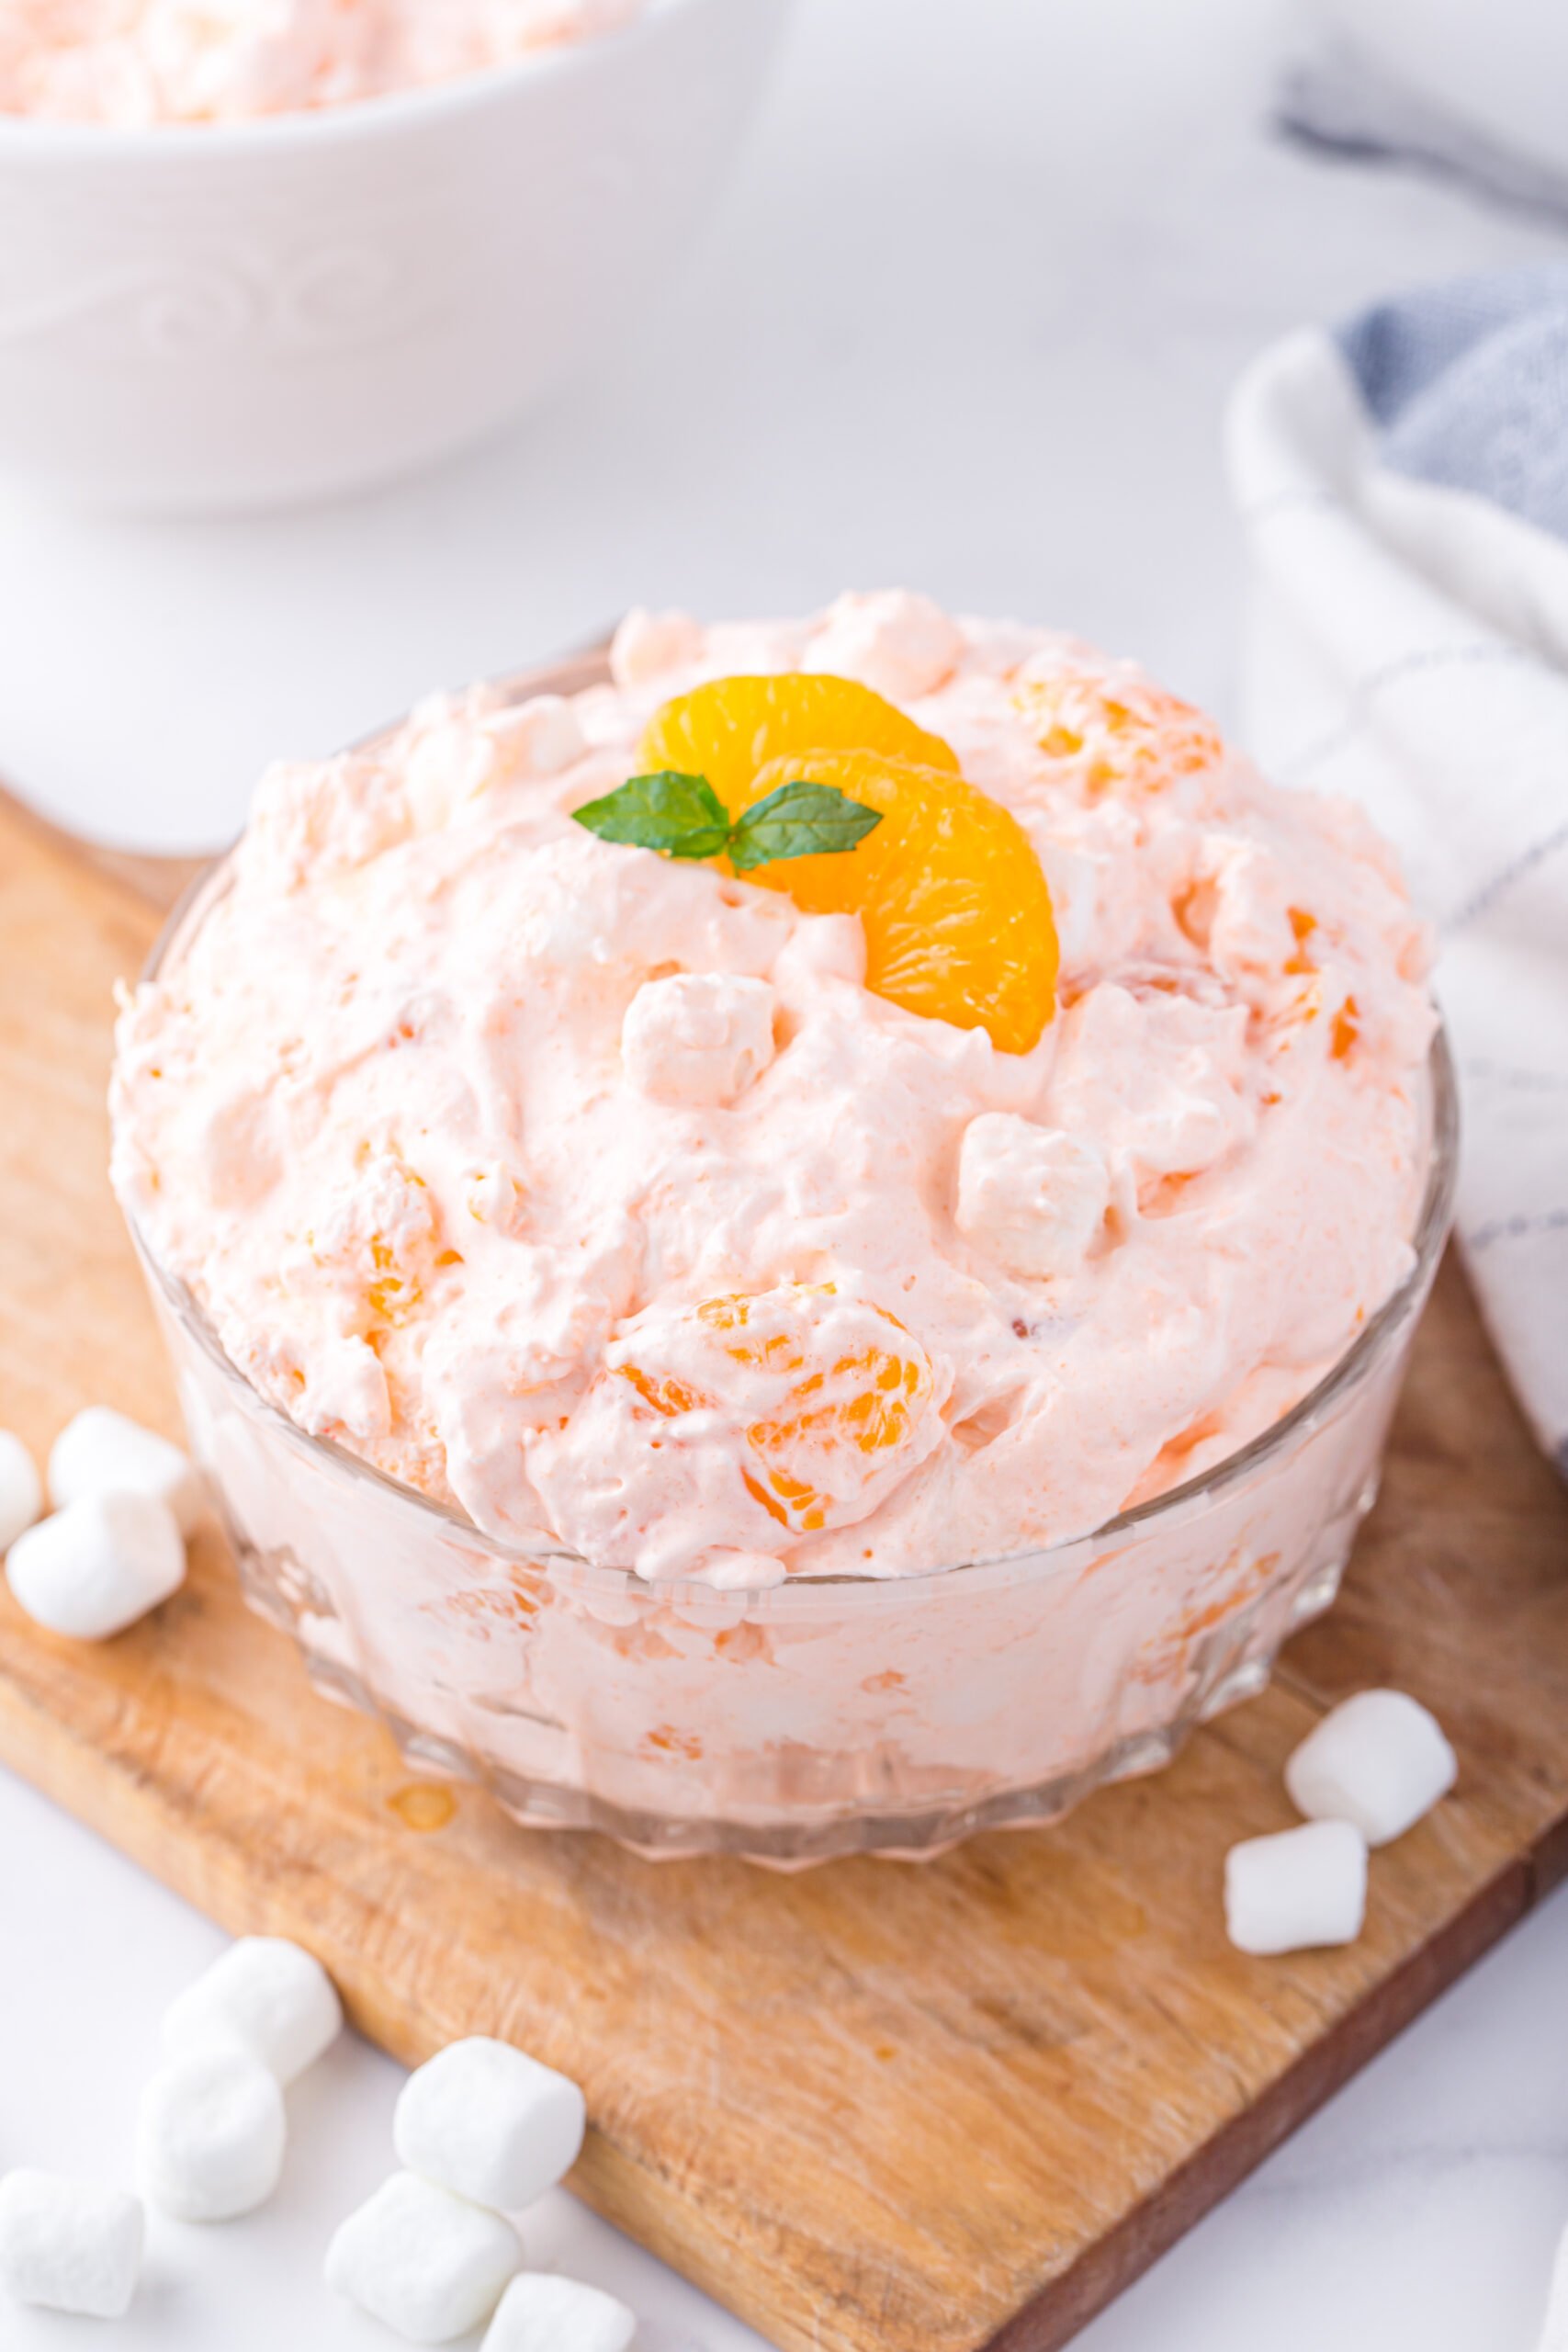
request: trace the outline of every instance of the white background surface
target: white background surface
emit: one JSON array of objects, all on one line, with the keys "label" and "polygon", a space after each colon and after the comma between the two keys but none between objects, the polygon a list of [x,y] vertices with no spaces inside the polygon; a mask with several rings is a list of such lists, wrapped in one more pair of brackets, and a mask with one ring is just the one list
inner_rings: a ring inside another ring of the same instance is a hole
[{"label": "white background surface", "polygon": [[[323,750],[391,714],[428,686],[538,657],[592,634],[634,599],[717,612],[800,607],[849,584],[907,580],[960,605],[1069,624],[1144,658],[1174,684],[1226,711],[1237,620],[1236,557],[1217,457],[1219,405],[1237,366],[1271,334],[1404,281],[1553,249],[1545,235],[1439,188],[1316,164],[1269,146],[1263,125],[1279,28],[1260,0],[805,0],[774,99],[733,201],[677,288],[595,382],[504,443],[407,489],[327,511],[243,525],[159,526],[70,519],[0,491],[0,772],[68,822],[147,846],[215,843],[238,825],[252,775],[273,752]],[[1568,2213],[1568,1897],[1560,1897],[1079,2340],[1090,2352],[1532,2352],[1552,2240]],[[219,1946],[206,1924],[22,1788],[0,1778],[0,2158],[120,2176],[163,2003]],[[291,2095],[295,2146],[285,2193],[269,2212],[214,2233],[160,2225],[132,2319],[100,2339],[132,2352],[348,2352],[390,2340],[333,2307],[318,2278],[329,2227],[386,2169],[395,2069],[353,2043]],[[560,2196],[539,2217],[532,2251],[624,2293],[644,2312],[646,2352],[756,2352],[754,2338]],[[0,2311],[5,2352],[53,2352],[99,2339],[86,2324]]]}]

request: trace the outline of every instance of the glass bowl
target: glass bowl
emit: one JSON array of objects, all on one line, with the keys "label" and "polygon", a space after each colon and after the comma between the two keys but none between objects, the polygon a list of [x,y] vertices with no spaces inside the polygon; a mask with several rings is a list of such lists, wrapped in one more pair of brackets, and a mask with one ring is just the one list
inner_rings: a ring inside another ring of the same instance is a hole
[{"label": "glass bowl", "polygon": [[[727,1851],[785,1869],[853,1852],[925,1858],[979,1830],[1048,1823],[1102,1783],[1164,1766],[1196,1723],[1263,1688],[1283,1640],[1334,1600],[1359,1525],[1374,1500],[1384,1442],[1411,1342],[1450,1228],[1458,1114],[1450,1058],[1440,1033],[1428,1060],[1427,1179],[1409,1274],[1329,1374],[1280,1422],[1216,1467],[1073,1540],[1003,1559],[956,1562],[943,1572],[903,1578],[801,1576],[766,1591],[718,1592],[703,1584],[649,1584],[558,1550],[514,1549],[295,1425],[259,1396],[227,1358],[194,1297],[131,1229],[171,1353],[194,1453],[213,1482],[251,1605],[294,1637],[320,1690],[380,1718],[419,1767],[481,1783],[520,1824],[603,1831],[649,1858]],[[175,914],[148,975],[176,956],[226,879],[220,865]]]}]

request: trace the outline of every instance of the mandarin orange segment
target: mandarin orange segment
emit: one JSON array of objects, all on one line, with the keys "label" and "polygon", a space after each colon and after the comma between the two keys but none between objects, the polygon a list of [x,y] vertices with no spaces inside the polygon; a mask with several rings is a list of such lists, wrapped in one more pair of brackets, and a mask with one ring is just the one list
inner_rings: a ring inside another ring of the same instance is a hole
[{"label": "mandarin orange segment", "polygon": [[705,776],[733,814],[739,812],[758,769],[781,757],[852,749],[877,752],[956,773],[959,763],[950,747],[874,691],[854,681],[818,672],[736,676],[710,682],[661,706],[643,735],[637,757],[645,773],[667,770]]},{"label": "mandarin orange segment", "polygon": [[405,1321],[421,1301],[423,1295],[419,1282],[401,1269],[393,1249],[378,1235],[373,1237],[370,1245],[372,1265],[377,1278],[367,1286],[366,1295],[373,1314],[381,1323],[395,1327]]},{"label": "mandarin orange segment", "polygon": [[749,1491],[777,1523],[799,1534],[818,1532],[859,1510],[868,1484],[897,1465],[926,1429],[936,1400],[936,1376],[926,1351],[894,1315],[865,1301],[839,1302],[833,1285],[785,1284],[761,1294],[727,1294],[685,1312],[675,1341],[681,1371],[622,1363],[615,1370],[662,1417],[701,1409],[736,1419],[746,1457],[741,1476]]},{"label": "mandarin orange segment", "polygon": [[1224,743],[1212,719],[1132,670],[1106,673],[1065,662],[1060,668],[1021,676],[1014,697],[1017,706],[1032,723],[1039,746],[1079,782],[1090,798],[1113,790],[1160,790],[1177,778],[1216,765],[1224,756]]},{"label": "mandarin orange segment", "polygon": [[704,1409],[708,1401],[685,1383],[673,1377],[660,1379],[649,1375],[635,1365],[618,1367],[620,1375],[627,1380],[646,1404],[662,1416],[671,1417]]},{"label": "mandarin orange segment", "polygon": [[858,912],[867,939],[867,988],[910,1012],[964,1028],[985,1027],[998,1049],[1020,1054],[1032,1049],[1054,1014],[1058,947],[1049,890],[1034,847],[1012,814],[953,773],[858,750],[773,761],[729,803],[734,815],[796,775],[830,786],[879,811],[884,820],[850,854],[807,856],[752,868],[746,879],[786,894],[807,912]]}]

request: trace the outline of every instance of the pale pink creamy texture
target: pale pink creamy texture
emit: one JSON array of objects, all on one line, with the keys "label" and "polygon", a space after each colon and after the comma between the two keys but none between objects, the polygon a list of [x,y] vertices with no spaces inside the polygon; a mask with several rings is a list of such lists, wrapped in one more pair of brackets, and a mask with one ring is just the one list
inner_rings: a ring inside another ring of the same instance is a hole
[{"label": "pale pink creamy texture", "polygon": [[0,0],[0,112],[132,127],[165,121],[223,121],[330,107],[482,72],[540,50],[611,32],[638,14],[642,0]]},{"label": "pale pink creamy texture", "polygon": [[[1325,1373],[1407,1271],[1426,1161],[1427,943],[1386,848],[1349,806],[1270,786],[1236,755],[1153,757],[1111,786],[1093,761],[1092,710],[1101,689],[1134,711],[1154,693],[1135,671],[1047,631],[947,617],[921,597],[847,597],[814,620],[744,627],[634,615],[617,638],[614,685],[512,707],[489,687],[430,702],[378,748],[268,773],[225,890],[169,971],[125,1006],[114,1089],[116,1185],[157,1259],[189,1285],[235,1364],[285,1413],[513,1543],[563,1544],[599,1566],[752,1587],[803,1570],[902,1577],[1069,1538],[1217,1461],[1272,1423]],[[858,919],[801,915],[784,895],[590,836],[568,812],[636,772],[638,731],[659,703],[705,677],[804,666],[862,678],[953,744],[967,778],[1014,810],[1042,858],[1062,933],[1060,1010],[1025,1056],[868,993]],[[829,1413],[801,1430],[800,1382],[836,1407],[889,1361],[908,1385],[899,1442],[863,1453]],[[785,1523],[758,1493],[759,1448],[812,1487],[817,1524]],[[1146,704],[1179,752],[1181,726],[1157,696]]]}]

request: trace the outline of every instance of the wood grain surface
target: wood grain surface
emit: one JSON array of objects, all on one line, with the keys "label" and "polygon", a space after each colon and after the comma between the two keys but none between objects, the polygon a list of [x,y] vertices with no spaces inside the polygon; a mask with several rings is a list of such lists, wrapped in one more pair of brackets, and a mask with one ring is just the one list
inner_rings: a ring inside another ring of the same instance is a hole
[{"label": "wood grain surface", "polygon": [[[316,1698],[288,1643],[246,1613],[218,1537],[198,1541],[189,1587],[152,1621],[96,1649],[51,1640],[0,1596],[0,1757],[231,1928],[294,1933],[327,1961],[359,2026],[406,2061],[473,2030],[509,2035],[584,2080],[594,2126],[573,2185],[593,2204],[793,2352],[1052,2352],[1512,1923],[1568,1864],[1568,1502],[1509,1402],[1458,1271],[1449,1268],[1423,1331],[1380,1503],[1334,1614],[1293,1642],[1273,1690],[1201,1732],[1169,1772],[1100,1793],[1056,1830],[988,1837],[925,1867],[849,1861],[789,1879],[724,1862],[648,1864],[592,1837],[515,1830],[477,1794],[418,1781],[378,1728]],[[96,860],[0,806],[0,1416],[39,1450],[80,1403],[103,1398],[173,1430],[172,1391],[104,1174],[111,984],[138,970],[175,876]],[[1463,1760],[1458,1793],[1372,1865],[1369,1929],[1352,1950],[1266,1963],[1230,1951],[1220,1925],[1222,1855],[1235,1838],[1288,1824],[1280,1764],[1322,1706],[1352,1688],[1390,1680],[1437,1709]]]}]

